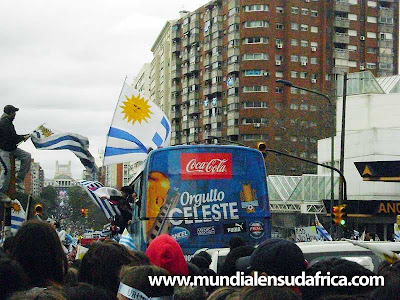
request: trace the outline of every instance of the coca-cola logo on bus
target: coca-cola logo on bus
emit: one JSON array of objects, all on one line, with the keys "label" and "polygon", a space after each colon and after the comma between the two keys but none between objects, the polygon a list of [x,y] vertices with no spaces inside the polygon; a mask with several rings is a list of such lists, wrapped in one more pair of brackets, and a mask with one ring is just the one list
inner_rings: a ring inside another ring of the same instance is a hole
[{"label": "coca-cola logo on bus", "polygon": [[232,157],[231,153],[181,153],[180,161],[181,163],[181,180],[206,179],[228,179],[232,178]]}]

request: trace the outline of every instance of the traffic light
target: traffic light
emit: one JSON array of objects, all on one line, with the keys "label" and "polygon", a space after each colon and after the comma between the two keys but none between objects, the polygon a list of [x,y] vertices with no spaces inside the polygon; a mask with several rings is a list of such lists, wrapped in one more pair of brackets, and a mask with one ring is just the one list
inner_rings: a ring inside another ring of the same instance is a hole
[{"label": "traffic light", "polygon": [[335,205],[332,209],[331,215],[332,219],[332,223],[337,225],[340,226],[345,226],[346,224],[347,213],[346,210],[346,204],[342,205],[336,206]]},{"label": "traffic light", "polygon": [[85,209],[86,208],[81,208],[80,213],[81,211],[81,216],[83,217],[87,217],[88,215],[88,209],[87,208]]},{"label": "traffic light", "polygon": [[265,159],[267,154],[266,149],[266,144],[262,142],[259,142],[257,146],[258,150],[262,153],[264,159]]},{"label": "traffic light", "polygon": [[346,208],[346,204],[342,205],[341,205],[339,209],[339,219],[340,217],[339,225],[342,226],[346,226],[347,213]]}]

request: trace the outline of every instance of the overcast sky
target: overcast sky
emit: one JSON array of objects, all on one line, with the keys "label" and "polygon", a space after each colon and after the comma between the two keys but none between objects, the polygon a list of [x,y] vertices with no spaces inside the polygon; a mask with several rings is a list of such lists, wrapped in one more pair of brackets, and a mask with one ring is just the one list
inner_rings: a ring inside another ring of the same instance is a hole
[{"label": "overcast sky", "polygon": [[[199,0],[154,0],[150,1],[138,0],[74,0],[0,0],[0,88],[1,110],[8,103],[20,108],[14,123],[18,134],[28,133],[44,122],[50,129],[81,134],[89,138],[91,153],[97,158],[98,152],[104,150],[106,137],[125,75],[130,83],[145,62],[151,62],[152,56],[150,48],[167,20],[179,18],[179,10],[193,10],[208,2]],[[45,178],[53,178],[57,159],[62,165],[72,161],[74,179],[80,179],[83,168],[78,159],[68,150],[48,151],[37,151],[29,140],[20,147],[30,152],[35,160],[40,163],[45,172]]]}]

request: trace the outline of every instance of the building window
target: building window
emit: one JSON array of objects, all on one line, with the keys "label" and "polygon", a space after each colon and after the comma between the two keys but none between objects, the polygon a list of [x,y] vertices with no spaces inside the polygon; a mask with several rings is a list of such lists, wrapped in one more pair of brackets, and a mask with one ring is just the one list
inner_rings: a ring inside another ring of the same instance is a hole
[{"label": "building window", "polygon": [[269,6],[267,5],[263,5],[259,4],[261,5],[247,5],[243,6],[243,10],[244,12],[261,11],[269,11]]},{"label": "building window", "polygon": [[298,62],[298,56],[296,55],[291,55],[291,61],[294,62]]},{"label": "building window", "polygon": [[294,110],[298,110],[298,105],[295,103],[291,103],[290,105],[290,109]]},{"label": "building window", "polygon": [[278,13],[282,14],[284,11],[283,7],[278,7],[277,5],[276,9],[276,13]]},{"label": "building window", "polygon": [[294,46],[298,46],[298,44],[299,44],[297,39],[291,39],[291,45]]},{"label": "building window", "polygon": [[247,53],[243,55],[243,60],[268,60],[269,58],[269,54],[267,53]]},{"label": "building window", "polygon": [[314,33],[318,33],[318,27],[314,26],[311,26],[311,32]]},{"label": "building window", "polygon": [[311,10],[311,17],[318,17],[318,11],[314,10]]},{"label": "building window", "polygon": [[292,14],[298,14],[299,12],[299,8],[297,7],[291,7],[291,10]]},{"label": "building window", "polygon": [[308,31],[308,25],[306,24],[301,24],[301,31]]},{"label": "building window", "polygon": [[281,30],[283,29],[283,24],[279,23],[276,24],[276,29]]},{"label": "building window", "polygon": [[284,76],[283,72],[281,71],[276,71],[275,76],[277,78],[283,78]]},{"label": "building window", "polygon": [[300,78],[305,79],[306,79],[308,75],[307,72],[300,72]]},{"label": "building window", "polygon": [[291,71],[291,78],[297,78],[298,76],[298,72],[296,71]]},{"label": "building window", "polygon": [[244,72],[244,76],[262,76],[267,72],[264,70],[255,69],[253,70],[245,70]]},{"label": "building window", "polygon": [[304,15],[308,15],[309,10],[306,8],[302,8],[301,10],[301,14]]},{"label": "building window", "polygon": [[269,22],[267,21],[261,21],[258,20],[254,21],[248,21],[243,23],[243,27],[246,28],[258,28],[262,27],[267,28],[269,27]]},{"label": "building window", "polygon": [[376,64],[374,63],[366,63],[366,68],[369,69],[376,69]]},{"label": "building window", "polygon": [[245,86],[243,87],[243,91],[244,93],[253,92],[268,92],[268,86]]},{"label": "building window", "polygon": [[299,24],[297,23],[291,23],[291,29],[294,30],[299,30]]},{"label": "building window", "polygon": [[243,107],[244,109],[255,108],[268,108],[268,103],[259,101],[252,101],[248,102],[243,102]]},{"label": "building window", "polygon": [[244,38],[243,40],[243,44],[268,44],[269,40],[267,37],[250,37],[248,38]]},{"label": "building window", "polygon": [[281,87],[275,87],[275,92],[278,93],[283,93],[283,88]]},{"label": "building window", "polygon": [[308,47],[309,45],[309,41],[305,40],[301,40],[301,46],[304,47]]},{"label": "building window", "polygon": [[300,110],[304,110],[302,111],[307,110],[308,110],[308,104],[304,103],[303,102],[300,106]]},{"label": "building window", "polygon": [[316,57],[312,57],[311,60],[311,64],[318,64],[318,59]]}]

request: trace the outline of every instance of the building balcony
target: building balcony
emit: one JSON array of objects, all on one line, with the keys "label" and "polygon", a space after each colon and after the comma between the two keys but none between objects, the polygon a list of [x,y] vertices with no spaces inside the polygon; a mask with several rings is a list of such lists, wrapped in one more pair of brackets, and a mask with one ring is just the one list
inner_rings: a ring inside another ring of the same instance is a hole
[{"label": "building balcony", "polygon": [[190,86],[195,85],[199,85],[200,83],[200,81],[198,77],[191,77],[189,80],[189,84]]},{"label": "building balcony", "polygon": [[212,129],[210,132],[210,136],[221,137],[222,137],[222,135],[221,128],[217,129]]},{"label": "building balcony", "polygon": [[228,36],[228,41],[235,40],[239,40],[240,38],[240,32],[236,31],[229,33]]},{"label": "building balcony", "polygon": [[211,59],[209,55],[205,55],[207,56],[204,56],[203,65],[206,66],[210,65],[211,63]]},{"label": "building balcony", "polygon": [[393,33],[394,31],[394,24],[379,24],[378,29],[379,32],[386,33]]},{"label": "building balcony", "polygon": [[189,122],[189,128],[196,128],[200,125],[199,124],[198,120],[192,120],[190,121]]},{"label": "building balcony", "polygon": [[187,65],[186,65],[182,67],[182,74],[184,74],[185,75],[189,73],[189,69]]},{"label": "building balcony", "polygon": [[340,33],[336,33],[335,35],[334,33],[333,39],[333,43],[337,43],[348,44],[350,43],[350,37],[346,34]]},{"label": "building balcony", "polygon": [[386,8],[380,8],[379,11],[378,16],[381,17],[386,17],[386,18],[388,17],[393,18],[394,16],[394,9]]},{"label": "building balcony", "polygon": [[389,63],[393,64],[394,62],[394,56],[393,54],[391,55],[382,55],[378,56],[378,63]]},{"label": "building balcony", "polygon": [[190,143],[194,142],[198,142],[199,140],[199,135],[196,133],[192,134],[190,134],[188,138],[188,142]]},{"label": "building balcony", "polygon": [[199,34],[193,34],[195,35],[191,35],[190,38],[190,43],[192,44],[199,43],[200,39],[200,38]]},{"label": "building balcony", "polygon": [[196,28],[200,28],[200,22],[198,21],[194,21],[190,22],[190,29],[192,30]]},{"label": "building balcony", "polygon": [[230,104],[238,104],[239,102],[239,96],[235,95],[230,95],[232,96],[228,96],[227,101],[228,106]]},{"label": "building balcony", "polygon": [[211,73],[209,72],[204,72],[203,75],[203,80],[206,81],[211,80]]},{"label": "building balcony", "polygon": [[350,20],[348,18],[344,18],[336,17],[333,22],[333,26],[335,27],[344,28],[348,29],[350,26]]},{"label": "building balcony", "polygon": [[228,127],[227,131],[227,135],[230,136],[235,135],[239,135],[239,128],[237,127],[231,126],[229,127]]},{"label": "building balcony", "polygon": [[222,56],[221,54],[219,55],[213,55],[211,58],[211,63],[220,62],[222,62]]},{"label": "building balcony", "polygon": [[241,55],[240,54],[240,52],[239,48],[229,48],[228,53],[228,57],[237,56]]},{"label": "building balcony", "polygon": [[211,118],[211,123],[217,123],[222,122],[222,116],[220,115],[212,115]]},{"label": "building balcony", "polygon": [[189,59],[189,53],[185,51],[185,52],[182,53],[182,61],[188,61]]},{"label": "building balcony", "polygon": [[172,79],[179,78],[180,78],[181,74],[181,69],[177,69],[173,71],[171,71],[171,77]]},{"label": "building balcony", "polygon": [[212,39],[211,47],[213,48],[218,47],[222,47],[222,39],[218,38],[213,40]]},{"label": "building balcony", "polygon": [[220,8],[216,9],[213,9],[211,15],[212,18],[214,18],[220,15],[222,15],[222,9]]},{"label": "building balcony", "polygon": [[172,146],[176,145],[180,145],[181,144],[180,137],[176,136],[178,137],[171,138],[171,144]]},{"label": "building balcony", "polygon": [[189,23],[187,24],[182,25],[182,32],[184,33],[188,32],[190,28],[189,27]]},{"label": "building balcony", "polygon": [[381,48],[392,48],[392,50],[394,46],[393,44],[393,40],[379,40],[378,42],[378,46]]},{"label": "building balcony", "polygon": [[349,67],[343,66],[335,66],[333,69],[333,74],[337,74],[342,75],[345,73],[348,73],[349,71]]},{"label": "building balcony", "polygon": [[211,88],[211,94],[217,93],[221,93],[222,91],[222,86],[217,84],[213,84]]},{"label": "building balcony", "polygon": [[181,38],[180,31],[178,30],[173,30],[171,34],[171,38],[173,39],[177,39]]},{"label": "building balcony", "polygon": [[189,94],[183,94],[182,97],[182,103],[188,102],[189,100]]},{"label": "building balcony", "polygon": [[228,5],[228,10],[229,10],[236,7],[240,7],[240,0],[229,0]]},{"label": "building balcony", "polygon": [[177,105],[181,103],[181,97],[179,96],[172,95],[171,98],[171,105]]},{"label": "building balcony", "polygon": [[208,116],[204,116],[203,119],[203,125],[206,125],[211,124],[211,117]]},{"label": "building balcony", "polygon": [[214,69],[216,70],[212,70],[211,74],[211,78],[217,77],[221,77],[222,75],[223,74],[221,69]]},{"label": "building balcony", "polygon": [[184,135],[182,136],[181,137],[181,144],[188,144],[189,142],[189,136]]},{"label": "building balcony", "polygon": [[349,13],[350,11],[350,3],[347,1],[342,0],[340,1],[335,1],[334,10],[340,12]]},{"label": "building balcony", "polygon": [[238,15],[234,15],[228,18],[228,26],[230,26],[234,24],[240,24],[240,16]]},{"label": "building balcony", "polygon": [[188,94],[188,98],[189,102],[191,100],[199,99],[199,93],[197,91],[193,91]]},{"label": "building balcony", "polygon": [[239,72],[240,66],[239,64],[235,63],[233,64],[229,64],[228,67],[228,73]]},{"label": "building balcony", "polygon": [[[178,56],[174,55],[173,55],[171,59],[171,66],[181,65],[179,64],[181,64],[181,60]],[[171,68],[172,70],[172,67]]]},{"label": "building balcony", "polygon": [[189,129],[189,121],[186,121],[182,122],[182,130],[186,130]]},{"label": "building balcony", "polygon": [[[172,123],[171,126],[171,131],[174,132],[178,131],[180,130],[180,126],[179,123]],[[171,116],[172,118],[172,114],[171,112]]]},{"label": "building balcony", "polygon": [[189,110],[187,109],[182,109],[181,113],[182,111],[182,116],[188,116],[189,112]]},{"label": "building balcony", "polygon": [[211,131],[205,131],[207,130],[203,131],[203,140],[210,138],[208,137],[211,136]]},{"label": "building balcony", "polygon": [[[171,111],[171,118],[174,119],[180,118],[180,111],[178,110],[173,110],[175,111]],[[179,129],[179,123],[177,128]],[[175,130],[171,129],[173,130],[171,131],[177,131]],[[173,124],[176,125],[178,124]]]},{"label": "building balcony", "polygon": [[181,48],[180,44],[178,43],[173,43],[171,47],[171,51],[174,53],[175,52],[180,52]]},{"label": "building balcony", "polygon": [[195,64],[190,64],[189,68],[189,72],[199,71],[200,69],[199,63],[193,63]]},{"label": "building balcony", "polygon": [[183,89],[188,87],[188,80],[186,80],[185,77],[182,81],[182,87]]},{"label": "building balcony", "polygon": [[198,105],[193,105],[189,107],[189,114],[197,114],[199,113],[199,109]]},{"label": "building balcony", "polygon": [[349,51],[346,49],[341,49],[335,48],[333,54],[333,58],[342,59],[350,60],[349,59]]},{"label": "building balcony", "polygon": [[171,88],[171,92],[173,93],[176,92],[174,93],[179,92],[181,91],[181,87],[178,85],[172,85]]},{"label": "building balcony", "polygon": [[204,13],[204,18],[203,16],[204,22],[205,22],[209,21],[211,18],[211,13],[208,9],[206,13]]},{"label": "building balcony", "polygon": [[215,32],[223,30],[222,25],[221,23],[216,23],[212,25],[211,30],[212,33],[216,33]]},{"label": "building balcony", "polygon": [[182,44],[183,47],[187,47],[191,46],[190,39],[189,37],[186,38],[181,40]]},{"label": "building balcony", "polygon": [[206,52],[210,52],[211,50],[211,43],[207,42],[209,43],[204,43],[203,48],[204,51]]},{"label": "building balcony", "polygon": [[239,119],[239,112],[237,111],[231,111],[227,113],[227,119],[230,120],[235,119]]}]

